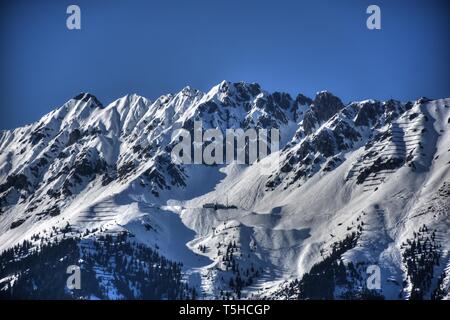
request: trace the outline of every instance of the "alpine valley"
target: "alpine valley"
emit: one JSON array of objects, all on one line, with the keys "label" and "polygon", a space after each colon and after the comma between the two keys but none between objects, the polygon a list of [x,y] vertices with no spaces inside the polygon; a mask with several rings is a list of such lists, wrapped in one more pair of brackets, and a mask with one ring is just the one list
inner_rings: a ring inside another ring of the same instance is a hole
[{"label": "alpine valley", "polygon": [[[300,94],[295,97],[279,92],[269,93],[256,84],[223,81],[206,93],[187,87],[176,94],[163,95],[154,102],[133,93],[104,106],[92,93],[79,94],[35,123],[13,130],[0,132],[0,299],[41,299],[450,299],[450,98],[433,100],[425,98],[408,102],[367,100],[346,104],[329,92],[323,91],[310,98]],[[233,163],[217,165],[173,163],[170,152],[178,140],[172,136],[173,131],[183,128],[192,132],[195,121],[201,121],[204,129],[280,129],[280,150],[251,165]],[[68,266],[80,266],[81,288],[69,290],[66,284]],[[367,287],[369,266],[380,271],[380,288]],[[280,157],[280,165],[267,174],[261,175],[261,167],[272,161],[274,156]]]}]

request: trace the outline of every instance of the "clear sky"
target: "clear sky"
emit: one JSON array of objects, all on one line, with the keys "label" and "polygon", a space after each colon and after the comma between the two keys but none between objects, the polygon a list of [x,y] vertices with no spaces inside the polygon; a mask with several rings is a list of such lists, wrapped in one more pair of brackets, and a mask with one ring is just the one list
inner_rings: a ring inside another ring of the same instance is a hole
[{"label": "clear sky", "polygon": [[[318,91],[327,89],[339,96],[346,102],[368,98],[409,100],[424,96],[433,98],[450,97],[450,18],[449,1],[427,0],[306,0],[150,0],[146,1],[84,0],[43,0],[35,1],[7,0],[0,3],[0,129],[9,129],[35,121],[80,92],[88,91],[95,95],[105,104],[128,93],[137,93],[153,100],[162,94],[180,91],[186,84],[204,91],[223,80],[257,82],[268,91],[286,91],[294,95],[300,92],[312,97]],[[381,7],[382,30],[371,31],[366,28],[366,7],[375,3]],[[81,30],[69,31],[66,27],[66,7],[75,3],[81,7]]]}]

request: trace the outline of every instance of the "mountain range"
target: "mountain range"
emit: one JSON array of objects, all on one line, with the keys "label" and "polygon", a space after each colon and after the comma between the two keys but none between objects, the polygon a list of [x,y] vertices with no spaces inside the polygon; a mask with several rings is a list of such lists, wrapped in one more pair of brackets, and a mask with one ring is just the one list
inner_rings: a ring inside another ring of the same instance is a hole
[{"label": "mountain range", "polygon": [[[105,106],[91,93],[81,93],[32,124],[0,133],[0,298],[121,299],[450,299],[450,98],[438,99],[422,98],[416,101],[368,100],[345,103],[328,91],[320,91],[312,98],[299,94],[295,97],[283,92],[267,92],[255,83],[223,81],[205,93],[188,86],[176,94],[163,95],[154,101],[132,93]],[[217,165],[173,163],[170,153],[177,141],[173,134],[178,129],[193,130],[195,121],[201,121],[204,129],[279,129],[281,149],[252,164],[230,163]],[[66,287],[67,268],[75,264],[81,269],[81,288],[71,290]],[[261,168],[276,157],[280,164],[267,174],[261,175]],[[374,276],[379,276],[379,287],[367,286]]]}]

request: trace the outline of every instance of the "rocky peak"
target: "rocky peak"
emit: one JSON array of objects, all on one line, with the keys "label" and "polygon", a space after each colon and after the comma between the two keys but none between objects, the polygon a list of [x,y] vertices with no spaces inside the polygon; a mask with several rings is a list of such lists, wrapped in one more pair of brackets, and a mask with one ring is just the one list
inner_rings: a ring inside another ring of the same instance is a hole
[{"label": "rocky peak", "polygon": [[82,92],[73,98],[75,100],[83,101],[84,102],[88,102],[90,99],[94,104],[94,105],[100,108],[103,108],[103,104],[99,101],[97,97],[89,93]]},{"label": "rocky peak", "polygon": [[311,134],[317,126],[324,122],[328,120],[334,115],[344,108],[344,105],[340,99],[331,93],[327,91],[323,91],[318,93],[312,102],[310,109],[305,114],[303,122],[303,129],[306,134]]},{"label": "rocky peak", "polygon": [[334,115],[344,108],[344,105],[340,99],[331,93],[327,91],[322,91],[317,94],[312,103],[311,108],[317,119],[321,121],[325,121],[329,119]]}]

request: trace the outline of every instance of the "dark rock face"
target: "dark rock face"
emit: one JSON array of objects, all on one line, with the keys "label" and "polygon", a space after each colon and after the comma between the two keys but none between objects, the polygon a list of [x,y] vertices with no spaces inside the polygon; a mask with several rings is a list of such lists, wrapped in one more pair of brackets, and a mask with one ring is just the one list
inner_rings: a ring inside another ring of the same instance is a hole
[{"label": "dark rock face", "polygon": [[131,173],[134,168],[135,170],[135,164],[132,162],[126,162],[128,163],[124,163],[119,169],[118,167],[117,173],[120,178],[122,178]]},{"label": "dark rock face", "polygon": [[105,174],[102,179],[102,186],[106,186],[107,185],[113,181],[114,181],[114,177],[107,174]]},{"label": "dark rock face", "polygon": [[311,105],[311,109],[305,113],[303,125],[305,133],[309,134],[313,132],[316,125],[328,120],[337,113],[345,107],[342,102],[339,98],[328,92],[322,92],[317,94],[314,100]]},{"label": "dark rock face", "polygon": [[[158,155],[155,159],[155,165],[151,168],[144,172],[143,175],[148,182],[152,194],[159,198],[159,194],[158,190],[170,190],[171,186],[180,187],[186,187],[186,180],[185,182],[186,175],[182,166],[175,164],[171,162],[170,156],[162,155]],[[141,185],[144,187],[148,185],[146,182]]]},{"label": "dark rock face", "polygon": [[362,184],[365,180],[370,174],[379,172],[383,170],[391,170],[396,169],[402,166],[404,162],[403,159],[397,158],[393,158],[387,159],[379,158],[369,167],[368,167],[361,171],[357,177],[357,184]]},{"label": "dark rock face", "polygon": [[33,145],[35,145],[39,142],[44,138],[45,138],[45,134],[38,129],[39,130],[34,131],[31,135],[30,139],[30,143]]},{"label": "dark rock face", "polygon": [[221,84],[220,89],[219,87],[220,92],[230,95],[234,92],[234,96],[238,102],[248,101],[252,97],[256,96],[262,92],[261,88],[260,88],[259,84],[255,83],[248,83],[242,82],[230,83],[225,81]]},{"label": "dark rock face", "polygon": [[326,172],[332,171],[333,170],[339,166],[342,162],[343,160],[341,158],[337,157],[333,157],[327,162],[325,168],[323,170]]},{"label": "dark rock face", "polygon": [[18,227],[23,224],[26,220],[25,218],[21,219],[15,221],[11,223],[10,229],[14,229]]},{"label": "dark rock face", "polygon": [[247,86],[250,93],[254,96],[255,96],[261,93],[261,89],[260,85],[256,83],[251,83],[253,84],[248,84]]},{"label": "dark rock face", "polygon": [[413,103],[411,102],[407,102],[405,105],[405,110],[411,110],[413,106]]},{"label": "dark rock face", "polygon": [[358,131],[357,132],[354,128],[344,121],[339,121],[336,125],[334,130],[333,131],[334,136],[339,150],[346,150],[353,146],[352,145],[348,145],[345,139],[351,144],[354,142],[358,141],[361,137],[361,136]]},{"label": "dark rock face", "polygon": [[76,129],[71,132],[70,131],[69,138],[67,144],[67,146],[70,146],[79,140],[81,137],[82,136],[80,130],[78,129]]},{"label": "dark rock face", "polygon": [[311,105],[313,102],[313,100],[308,97],[307,97],[302,94],[298,94],[295,100],[295,102],[299,105]]},{"label": "dark rock face", "polygon": [[234,83],[234,87],[236,88],[237,92],[237,97],[239,100],[246,101],[250,99],[250,95],[245,84],[243,83]]},{"label": "dark rock face", "polygon": [[385,105],[386,123],[390,123],[394,120],[401,114],[404,112],[400,102],[392,99],[386,101]]},{"label": "dark rock face", "polygon": [[105,169],[106,164],[101,161],[97,161],[95,164],[91,164],[87,159],[83,159],[83,160],[76,162],[74,166],[74,173],[81,176],[89,176],[97,174],[102,173]]},{"label": "dark rock face", "polygon": [[167,166],[167,173],[172,177],[171,182],[172,185],[181,187],[185,187],[186,185],[183,174],[179,166],[175,165],[176,164],[169,163]]},{"label": "dark rock face", "polygon": [[219,107],[215,102],[211,101],[206,101],[208,102],[202,103],[198,108],[201,116],[203,113],[207,113],[209,114],[214,113],[219,111]]},{"label": "dark rock face", "polygon": [[16,175],[12,175],[8,176],[7,180],[4,184],[0,185],[0,192],[2,192],[6,191],[10,188],[12,187],[16,189],[17,190],[23,190],[28,188],[29,183],[26,176],[22,174],[18,174]]},{"label": "dark rock face", "polygon": [[156,190],[160,189],[164,189],[168,187],[167,186],[163,175],[155,168],[152,168],[145,172],[144,171],[144,175],[150,183],[151,185],[151,192],[154,196],[159,197],[159,192]]},{"label": "dark rock face", "polygon": [[[269,96],[266,98],[258,98],[255,102],[255,106],[259,109],[264,110],[268,113],[269,117],[266,117],[267,123],[272,123],[277,121],[274,120],[278,120],[286,124],[287,119],[282,107],[279,105],[277,103],[273,96]],[[279,102],[289,105],[291,100],[284,100],[288,97],[281,98],[279,95],[278,99],[283,99]]]},{"label": "dark rock face", "polygon": [[283,109],[285,110],[288,109],[291,104],[292,100],[291,96],[289,94],[285,93],[276,92],[271,95],[274,103],[275,104],[279,106]]},{"label": "dark rock face", "polygon": [[303,159],[308,156],[309,153],[313,151],[313,148],[309,141],[307,141],[307,140],[303,142],[298,150],[296,151],[296,155],[301,159]]},{"label": "dark rock face", "polygon": [[368,126],[375,123],[380,114],[382,114],[383,110],[379,102],[374,102],[376,103],[367,102],[369,103],[364,103],[359,111],[355,121],[355,124],[359,126]]},{"label": "dark rock face", "polygon": [[339,111],[345,107],[342,102],[339,98],[328,92],[320,92],[315,98],[312,104],[311,108],[316,116],[320,121],[325,121],[329,119]]},{"label": "dark rock face", "polygon": [[71,196],[72,194],[71,187],[73,187],[72,183],[71,183],[68,178],[64,183],[62,188],[62,192],[64,196]]},{"label": "dark rock face", "polygon": [[[156,159],[156,165],[160,172],[167,172],[171,179],[170,182],[173,186],[177,186],[182,187],[186,186],[185,179],[184,180],[185,175],[181,166],[173,164],[171,161],[170,156],[164,155],[159,155]],[[170,189],[168,186],[165,188]]]},{"label": "dark rock face", "polygon": [[313,133],[317,123],[319,122],[314,113],[312,110],[310,110],[306,112],[303,120],[303,128],[305,132],[307,135]]},{"label": "dark rock face", "polygon": [[60,191],[56,191],[52,189],[50,189],[46,192],[49,197],[55,199],[59,197],[60,197],[61,193]]},{"label": "dark rock face", "polygon": [[334,135],[328,130],[323,130],[319,132],[319,134],[314,138],[313,142],[316,146],[316,150],[318,151],[326,157],[328,157],[334,155],[335,151],[335,147],[336,143],[335,142]]}]

